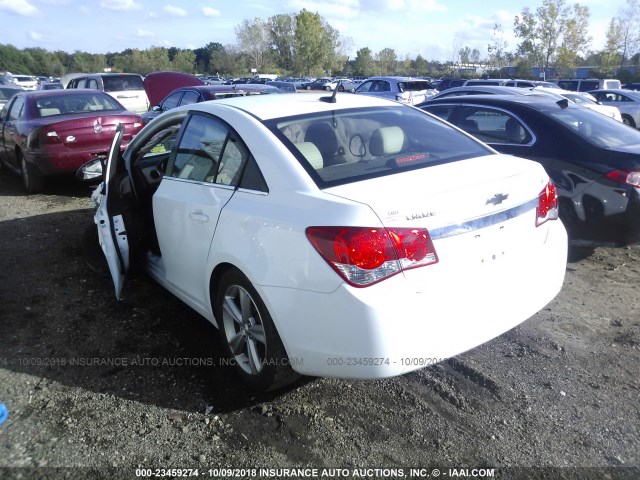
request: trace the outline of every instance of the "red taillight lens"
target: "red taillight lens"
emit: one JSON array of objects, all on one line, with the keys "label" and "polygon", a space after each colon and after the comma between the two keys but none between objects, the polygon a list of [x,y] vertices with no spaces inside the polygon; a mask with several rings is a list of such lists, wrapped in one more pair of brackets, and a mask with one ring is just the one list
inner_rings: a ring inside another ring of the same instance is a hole
[{"label": "red taillight lens", "polygon": [[51,127],[44,127],[40,129],[32,132],[29,137],[29,145],[31,149],[36,150],[40,149],[49,144],[58,144],[62,142],[56,131]]},{"label": "red taillight lens", "polygon": [[328,264],[343,278],[352,285],[362,287],[378,282],[403,270],[431,264],[438,261],[433,244],[426,229],[392,228],[393,229],[358,227],[309,227],[306,231],[307,237]]},{"label": "red taillight lens", "polygon": [[540,192],[539,197],[538,206],[536,212],[536,226],[539,226],[549,220],[554,220],[558,218],[558,197],[556,188],[552,181],[549,181],[545,188]]},{"label": "red taillight lens", "polygon": [[624,183],[636,187],[640,187],[640,171],[616,170],[607,173],[606,177],[610,179],[620,183]]}]

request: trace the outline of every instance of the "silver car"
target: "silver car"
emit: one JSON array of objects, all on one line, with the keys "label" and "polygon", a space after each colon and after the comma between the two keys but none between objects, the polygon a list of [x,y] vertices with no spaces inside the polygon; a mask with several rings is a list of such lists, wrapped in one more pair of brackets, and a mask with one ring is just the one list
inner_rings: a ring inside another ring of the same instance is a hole
[{"label": "silver car", "polygon": [[607,89],[605,90],[594,90],[587,92],[595,97],[597,101],[605,105],[617,107],[620,111],[623,123],[636,128],[640,128],[640,92],[621,89]]},{"label": "silver car", "polygon": [[419,78],[405,77],[371,77],[365,81],[355,89],[354,93],[381,97],[398,101],[402,103],[414,105],[423,102],[436,93],[435,89],[429,81]]}]

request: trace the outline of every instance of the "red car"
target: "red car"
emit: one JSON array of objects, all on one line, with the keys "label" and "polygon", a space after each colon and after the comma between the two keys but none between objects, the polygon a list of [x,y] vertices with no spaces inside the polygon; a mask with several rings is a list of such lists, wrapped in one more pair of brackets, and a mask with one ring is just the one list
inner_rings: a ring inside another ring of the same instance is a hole
[{"label": "red car", "polygon": [[59,90],[24,92],[17,94],[5,105],[0,114],[0,164],[21,175],[28,194],[43,191],[46,176],[75,172],[86,162],[100,156],[106,156],[110,148],[118,123],[125,127],[123,148],[144,126],[139,116],[126,110],[120,103],[107,94],[97,90],[84,89],[80,90]]}]

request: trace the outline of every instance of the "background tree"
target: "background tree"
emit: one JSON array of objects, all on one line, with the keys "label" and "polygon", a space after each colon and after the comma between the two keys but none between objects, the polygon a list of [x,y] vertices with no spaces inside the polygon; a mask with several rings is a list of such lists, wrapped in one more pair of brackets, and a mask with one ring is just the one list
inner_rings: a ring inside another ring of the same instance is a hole
[{"label": "background tree", "polygon": [[259,71],[262,69],[264,58],[270,47],[270,39],[268,27],[265,21],[257,17],[252,20],[244,19],[240,25],[236,27],[236,37],[241,50],[248,53],[252,61],[252,67]]},{"label": "background tree", "polygon": [[487,48],[489,58],[488,59],[489,65],[498,70],[507,65],[506,55],[506,51],[508,44],[504,39],[504,33],[502,25],[495,23],[492,32],[492,43],[489,44]]},{"label": "background tree", "polygon": [[620,61],[621,68],[628,59],[638,52],[640,48],[640,5],[637,0],[627,0],[626,7],[622,8],[616,20],[620,30],[620,43],[619,47]]},{"label": "background tree", "polygon": [[389,48],[385,48],[377,54],[378,68],[381,75],[388,75],[396,72],[398,59],[394,49]]},{"label": "background tree", "polygon": [[353,67],[354,75],[359,76],[366,76],[366,77],[374,75],[375,71],[375,62],[373,57],[372,52],[368,47],[363,47],[356,52],[356,56]]},{"label": "background tree", "polygon": [[195,53],[191,50],[179,50],[174,56],[171,62],[171,66],[172,70],[185,73],[189,73],[193,74],[195,70],[196,62],[196,57]]},{"label": "background tree", "polygon": [[599,60],[596,64],[602,73],[610,74],[612,71],[615,65],[622,63],[621,57],[623,56],[618,53],[623,48],[623,36],[624,38],[622,27],[617,19],[613,18],[610,22],[605,35],[606,40],[604,49],[598,56]]},{"label": "background tree", "polygon": [[296,23],[294,36],[295,54],[294,64],[296,72],[301,74],[322,73],[322,67],[324,60],[324,53],[323,44],[324,34],[321,16],[317,13],[313,13],[304,9],[296,15],[295,22]]},{"label": "background tree", "polygon": [[565,29],[561,45],[559,46],[556,62],[556,67],[560,76],[570,76],[572,72],[578,67],[579,58],[587,55],[591,39],[588,34],[590,13],[588,7],[582,6],[578,4],[573,4],[573,14],[565,21]]},{"label": "background tree", "polygon": [[566,29],[566,20],[570,14],[565,0],[543,0],[543,5],[537,8],[535,14],[526,6],[519,16],[515,16],[514,27],[514,34],[522,40],[517,49],[518,53],[526,58],[530,65],[539,67],[545,71],[549,68]]},{"label": "background tree", "polygon": [[267,22],[267,27],[272,48],[275,54],[275,62],[278,68],[285,72],[291,71],[294,66],[295,39],[296,19],[295,14],[279,14],[269,18]]}]

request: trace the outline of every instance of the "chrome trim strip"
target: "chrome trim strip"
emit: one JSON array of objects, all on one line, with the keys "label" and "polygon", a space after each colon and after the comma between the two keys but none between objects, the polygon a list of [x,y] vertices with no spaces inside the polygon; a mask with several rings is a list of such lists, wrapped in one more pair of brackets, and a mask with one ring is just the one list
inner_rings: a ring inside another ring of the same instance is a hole
[{"label": "chrome trim strip", "polygon": [[496,224],[501,223],[526,213],[537,208],[539,199],[535,198],[523,204],[512,208],[455,225],[451,225],[434,229],[429,231],[430,237],[434,240],[458,235],[470,232],[491,226]]}]

